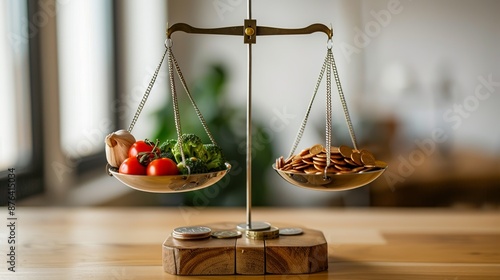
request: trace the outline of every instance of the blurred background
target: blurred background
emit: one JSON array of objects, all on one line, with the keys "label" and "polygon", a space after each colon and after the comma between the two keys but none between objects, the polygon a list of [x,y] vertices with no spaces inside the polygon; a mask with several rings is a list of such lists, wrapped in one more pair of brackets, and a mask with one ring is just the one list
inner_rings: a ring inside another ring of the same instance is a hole
[{"label": "blurred background", "polygon": [[[334,28],[333,50],[359,144],[389,164],[388,170],[372,184],[355,190],[333,193],[304,190],[284,182],[271,167],[275,158],[289,153],[312,94],[326,53],[327,37],[321,33],[297,36],[259,36],[253,48],[253,205],[260,206],[427,207],[498,208],[500,204],[500,116],[500,17],[500,2],[493,0],[417,0],[354,0],[274,1],[253,0],[252,13],[258,25],[298,29],[318,22]],[[184,194],[150,194],[130,189],[105,173],[104,137],[115,130],[128,127],[164,51],[165,32],[169,24],[184,22],[197,27],[241,26],[247,13],[245,0],[146,0],[0,0],[0,96],[4,105],[0,113],[0,191],[6,195],[8,169],[15,168],[18,204],[28,206],[83,206],[245,206],[246,47],[241,36],[191,35],[180,32],[173,35],[173,50],[192,93],[216,138],[233,164],[233,169],[223,182],[203,190]],[[133,132],[137,139],[175,138],[166,61]],[[325,89],[322,85],[299,149],[325,142]],[[333,145],[351,144],[339,100],[334,93],[333,106]],[[205,136],[188,101],[181,98],[181,118],[184,131]],[[8,197],[2,194],[0,201],[5,206]]]}]

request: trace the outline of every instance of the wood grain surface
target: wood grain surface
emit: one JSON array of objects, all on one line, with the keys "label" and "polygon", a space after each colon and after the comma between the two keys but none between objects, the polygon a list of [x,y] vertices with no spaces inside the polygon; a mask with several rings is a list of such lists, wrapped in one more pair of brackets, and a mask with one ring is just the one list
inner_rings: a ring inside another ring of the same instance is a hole
[{"label": "wood grain surface", "polygon": [[[295,275],[264,275],[266,279],[434,279],[446,280],[483,279],[500,279],[500,210],[485,211],[438,209],[364,209],[254,208],[251,212],[254,220],[264,220],[273,223],[286,223],[319,230],[324,234],[328,244],[328,270],[319,273]],[[212,278],[171,275],[163,271],[162,254],[162,244],[175,227],[221,222],[240,223],[245,220],[245,209],[241,208],[82,208],[20,208],[15,211],[18,218],[16,232],[16,272],[9,272],[5,260],[0,267],[0,279],[226,279],[263,279],[264,276],[219,276]],[[0,231],[1,252],[6,260],[8,230],[4,225]],[[245,247],[245,241],[236,246]],[[259,257],[259,251],[254,251],[255,256]]]}]

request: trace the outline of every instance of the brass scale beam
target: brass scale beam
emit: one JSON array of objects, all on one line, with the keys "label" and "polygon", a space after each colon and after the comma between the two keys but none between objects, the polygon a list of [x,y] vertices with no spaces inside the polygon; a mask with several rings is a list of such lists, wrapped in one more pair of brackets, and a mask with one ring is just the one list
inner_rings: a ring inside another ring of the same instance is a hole
[{"label": "brass scale beam", "polygon": [[[244,230],[258,229],[263,226],[261,222],[252,222],[251,215],[252,196],[251,191],[251,137],[252,133],[251,126],[251,110],[252,64],[251,45],[256,43],[256,36],[275,35],[298,35],[311,34],[317,32],[322,32],[326,34],[331,41],[333,34],[333,29],[321,24],[313,24],[303,28],[280,28],[261,26],[256,26],[256,19],[244,19],[244,26],[236,26],[216,28],[199,28],[191,26],[185,23],[177,23],[169,27],[166,33],[167,39],[171,39],[171,35],[175,32],[180,31],[192,34],[232,35],[239,36],[244,36],[244,43],[248,45],[248,78],[247,82],[248,86],[247,93],[247,147],[246,166],[247,170],[246,189],[246,212],[247,216],[246,223],[238,225],[238,228]],[[248,17],[251,18],[250,5],[249,9]]]}]

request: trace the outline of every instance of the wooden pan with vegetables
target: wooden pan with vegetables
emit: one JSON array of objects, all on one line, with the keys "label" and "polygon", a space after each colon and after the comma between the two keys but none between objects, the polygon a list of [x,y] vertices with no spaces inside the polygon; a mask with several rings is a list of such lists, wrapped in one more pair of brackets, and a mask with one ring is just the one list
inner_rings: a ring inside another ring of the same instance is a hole
[{"label": "wooden pan with vegetables", "polygon": [[[108,164],[108,174],[114,177],[131,188],[148,192],[154,192],[165,193],[190,191],[207,187],[217,182],[230,171],[231,166],[226,160],[221,149],[216,143],[187,86],[169,46],[166,46],[165,52],[141,101],[128,130],[119,130],[106,136],[105,141],[106,156]],[[137,140],[131,133],[144,106],[158,74],[162,63],[168,53],[169,73],[174,113],[174,117],[177,139],[168,139],[163,141]],[[182,133],[181,129],[179,109],[174,81],[174,68],[177,73],[188,97],[211,143],[203,143],[200,137],[192,133]]]}]

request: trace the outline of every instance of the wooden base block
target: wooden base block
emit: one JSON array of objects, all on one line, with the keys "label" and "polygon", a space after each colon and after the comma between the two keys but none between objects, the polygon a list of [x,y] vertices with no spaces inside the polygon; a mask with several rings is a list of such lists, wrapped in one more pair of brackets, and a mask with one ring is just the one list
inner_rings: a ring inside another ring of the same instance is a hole
[{"label": "wooden base block", "polygon": [[[322,232],[310,229],[303,229],[303,234],[292,236],[281,236],[277,239],[261,240],[254,240],[243,237],[235,239],[225,239],[209,238],[198,240],[177,240],[170,236],[163,242],[163,267],[165,272],[176,275],[226,275],[239,274],[243,275],[284,274],[308,274],[328,270],[328,261],[327,242]],[[229,223],[207,224],[213,231],[224,230],[231,230],[236,228],[236,224]]]}]

